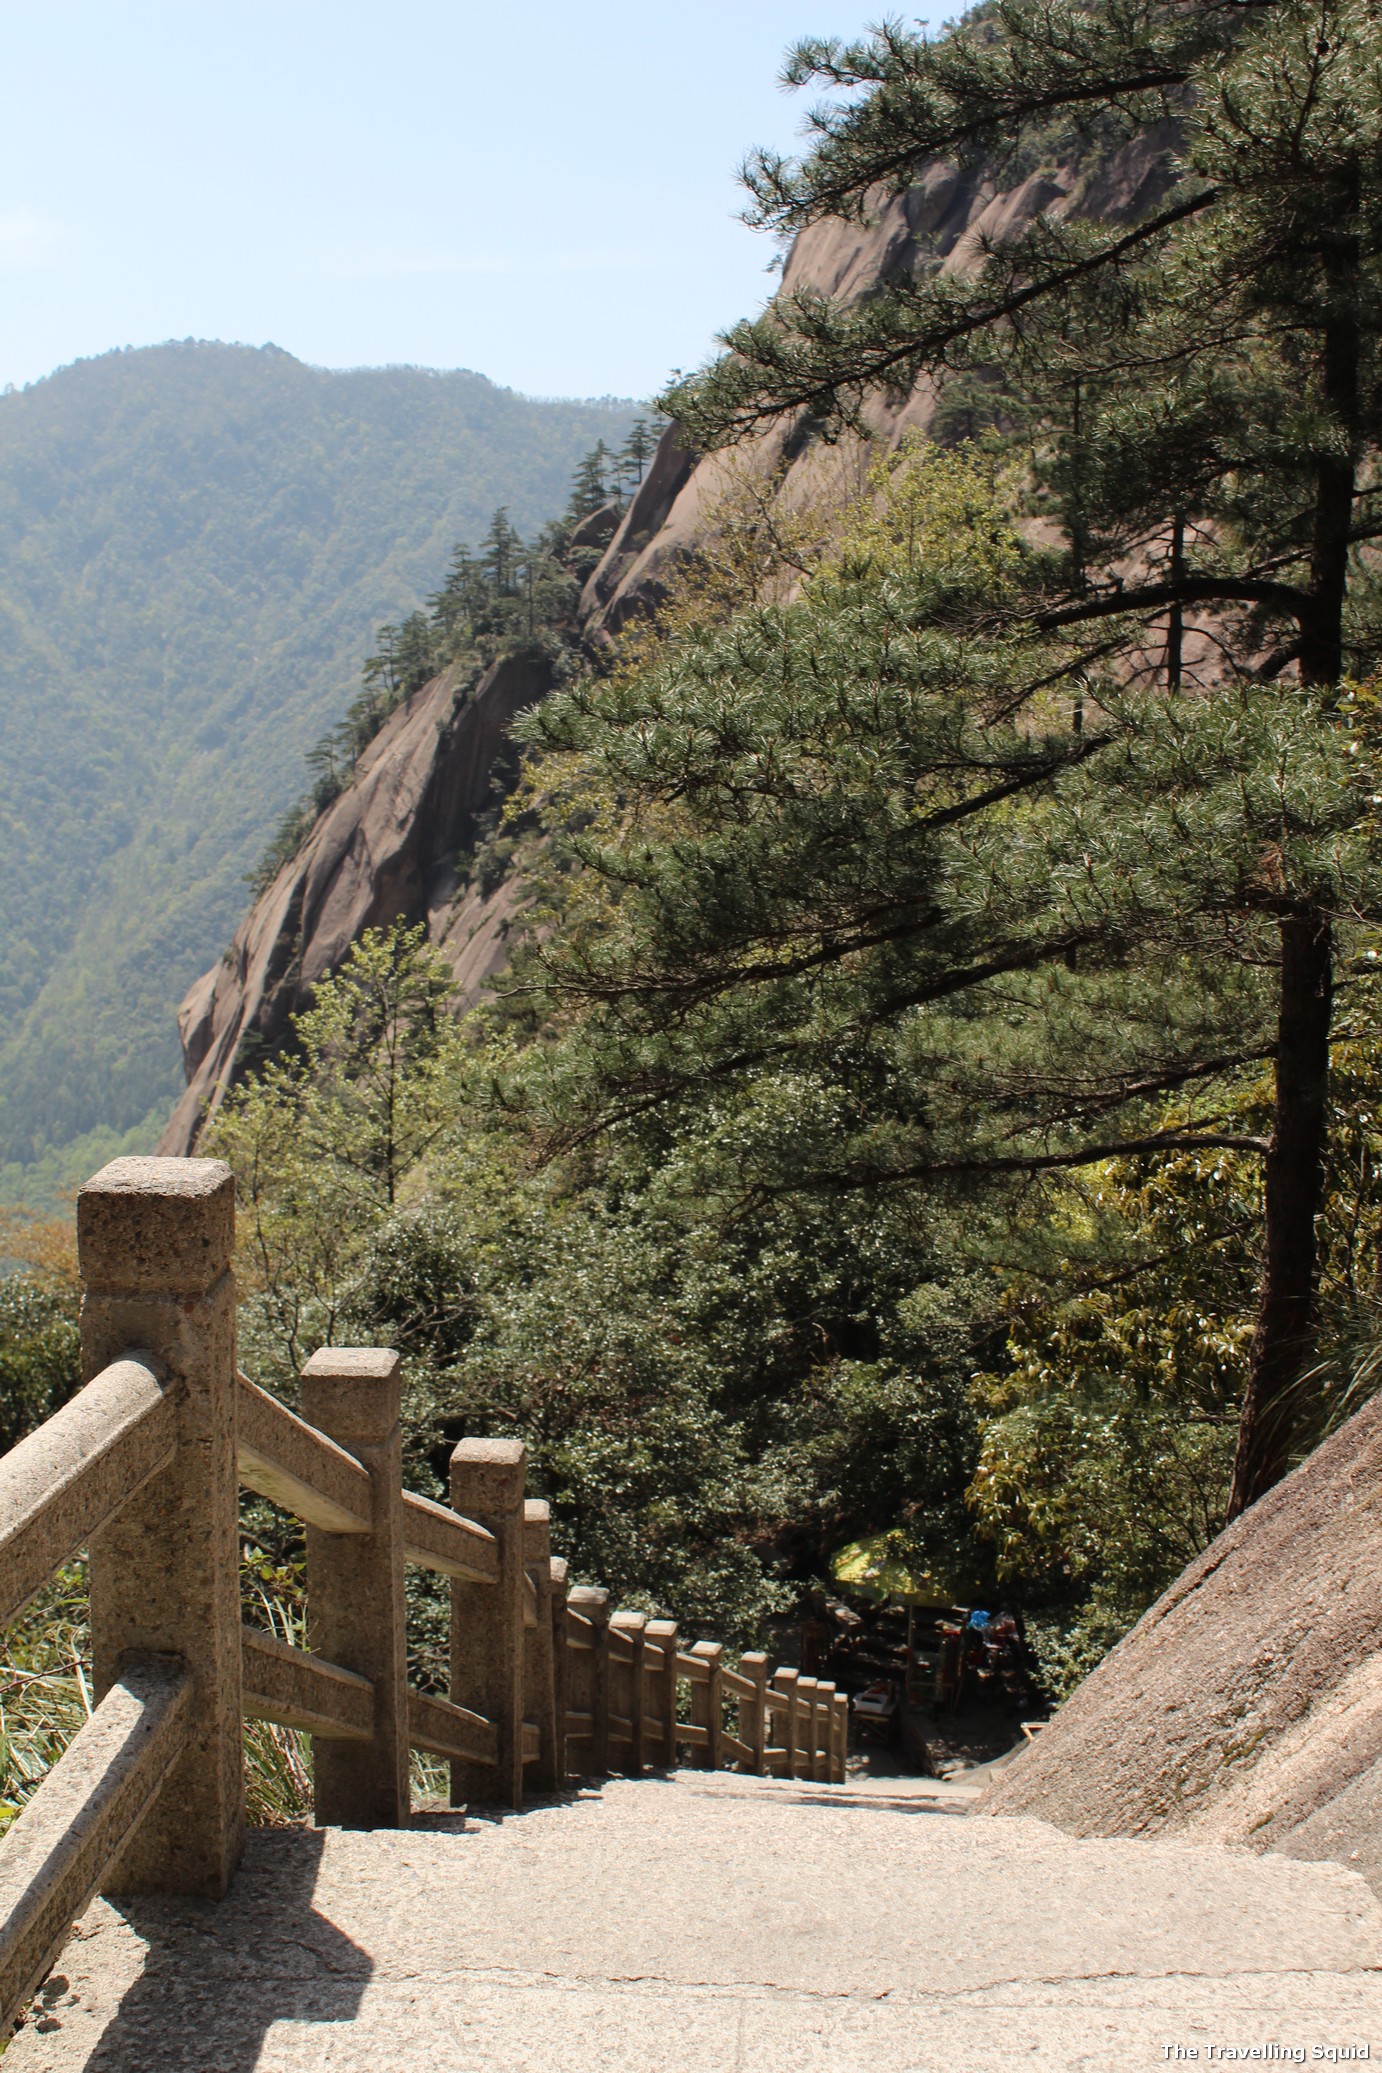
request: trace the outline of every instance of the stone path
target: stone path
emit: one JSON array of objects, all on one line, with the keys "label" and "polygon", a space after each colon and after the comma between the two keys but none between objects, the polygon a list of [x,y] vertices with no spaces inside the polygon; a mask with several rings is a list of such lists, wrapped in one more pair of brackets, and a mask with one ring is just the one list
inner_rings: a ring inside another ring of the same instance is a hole
[{"label": "stone path", "polygon": [[1103,2073],[1210,2059],[1208,2046],[1265,2047],[1257,2060],[1367,2044],[1382,2059],[1382,1907],[1362,1879],[1345,1868],[1166,1842],[1073,1841],[1034,1819],[966,1819],[970,1793],[913,1779],[818,1786],[687,1773],[627,1782],[504,1818],[435,1817],[405,1834],[255,1833],[231,1896],[220,1908],[143,1902],[92,1909],[47,1988],[44,2007],[5,2055],[3,2073],[433,2073],[916,2073],[1087,2068]]}]

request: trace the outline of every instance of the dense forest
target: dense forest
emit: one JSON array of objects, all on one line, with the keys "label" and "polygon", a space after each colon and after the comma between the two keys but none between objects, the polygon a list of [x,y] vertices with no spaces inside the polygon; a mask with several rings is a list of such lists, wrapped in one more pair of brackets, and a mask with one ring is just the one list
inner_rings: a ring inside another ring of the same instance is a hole
[{"label": "dense forest", "polygon": [[532,402],[473,375],[404,368],[335,372],[308,368],[279,350],[185,343],[83,361],[0,401],[0,668],[0,863],[7,891],[0,961],[0,1161],[6,1195],[32,1198],[87,1172],[125,1132],[147,1146],[179,1084],[175,1002],[227,940],[245,900],[244,878],[298,787],[302,754],[350,700],[376,624],[420,605],[452,540],[478,537],[497,503],[528,529],[560,507],[572,469],[597,440],[619,448],[635,416],[624,405]]},{"label": "dense forest", "polygon": [[[1382,81],[1374,16],[1354,5],[997,0],[933,42],[889,26],[854,44],[804,43],[788,78],[825,90],[806,157],[749,163],[752,209],[770,233],[865,214],[940,157],[982,162],[995,185],[1153,147],[1164,170],[1159,199],[1137,220],[1042,212],[954,267],[920,265],[847,305],[806,290],[780,297],[662,405],[700,447],[744,457],[655,611],[591,657],[555,611],[544,632],[568,643],[557,689],[525,718],[499,831],[527,906],[499,998],[458,1021],[446,965],[417,929],[372,932],[321,987],[282,1055],[244,1078],[203,1148],[229,1159],[240,1183],[244,1358],[274,1388],[323,1340],[395,1343],[406,1356],[411,1477],[431,1489],[459,1432],[521,1433],[575,1574],[747,1642],[829,1577],[842,1548],[866,1540],[943,1598],[1019,1605],[1055,1696],[1068,1688],[1225,1524],[1285,1474],[1377,1382],[1382,1181],[1376,991],[1382,902],[1382,634],[1376,553],[1382,436]],[[866,440],[872,398],[936,384],[935,434],[875,454],[860,492],[827,508],[776,508],[757,435]],[[71,1294],[52,1263],[10,1285],[3,1347],[28,1416],[62,1388]],[[291,1591],[293,1543],[260,1521],[257,1558]]]}]

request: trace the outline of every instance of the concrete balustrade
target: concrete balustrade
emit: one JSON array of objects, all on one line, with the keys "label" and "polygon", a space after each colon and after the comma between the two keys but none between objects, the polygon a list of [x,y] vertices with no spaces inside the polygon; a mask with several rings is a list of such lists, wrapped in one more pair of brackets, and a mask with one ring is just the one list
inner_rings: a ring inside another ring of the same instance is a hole
[{"label": "concrete balustrade", "polygon": [[551,1621],[553,1673],[553,1740],[555,1775],[558,1782],[564,1782],[568,1775],[568,1727],[569,1697],[568,1640],[568,1565],[564,1558],[551,1557],[549,1567],[549,1606]]},{"label": "concrete balustrade", "polygon": [[239,1859],[245,1825],[239,1584],[235,1290],[231,1272],[235,1192],[230,1168],[220,1161],[122,1158],[106,1166],[80,1191],[77,1213],[78,1256],[84,1287],[81,1334],[82,1372],[91,1381],[139,1348],[153,1353],[176,1409],[175,1448],[166,1464],[134,1490],[88,1541],[93,1682],[98,1700],[111,1690],[128,1653],[179,1657],[191,1674],[193,1692],[183,1749],[121,1858],[122,1891],[222,1895]]},{"label": "concrete balustrade", "polygon": [[336,1535],[368,1535],[371,1530],[371,1485],[369,1473],[358,1459],[240,1374],[237,1391],[237,1463],[240,1485],[270,1500],[311,1526]]},{"label": "concrete balustrade", "polygon": [[657,1694],[652,1710],[661,1723],[661,1734],[656,1744],[655,1762],[663,1768],[674,1768],[677,1758],[678,1670],[678,1633],[676,1621],[651,1619],[646,1630],[646,1639],[650,1646],[650,1677],[656,1682]]},{"label": "concrete balustrade", "polygon": [[177,1404],[151,1360],[118,1360],[98,1375],[71,1401],[0,1460],[0,1536],[6,1556],[0,1587],[0,1621],[11,1622],[35,1593],[139,1489],[172,1461],[177,1442]]},{"label": "concrete balustrade", "polygon": [[568,1716],[568,1746],[575,1748],[574,1767],[578,1776],[597,1777],[609,1774],[610,1661],[607,1630],[610,1616],[608,1592],[599,1587],[578,1586],[571,1589],[568,1596],[570,1646],[575,1653],[571,1665],[572,1709]]},{"label": "concrete balustrade", "polygon": [[117,1859],[186,1752],[194,1696],[192,1676],[185,1664],[174,1658],[131,1655],[36,1795],[13,1822],[0,1849],[0,2019],[7,2025],[50,1968],[66,1940],[72,1924],[98,1893],[110,1864]]},{"label": "concrete balustrade", "polygon": [[[448,1506],[402,1489],[399,1359],[391,1349],[325,1348],[305,1364],[299,1416],[236,1370],[232,1174],[217,1160],[119,1159],[101,1171],[78,1197],[84,1389],[0,1461],[0,1622],[9,1621],[83,1545],[90,1561],[94,1712],[0,1843],[0,2035],[57,1957],[73,1920],[99,1890],[221,1896],[234,1872],[244,1835],[243,1717],[261,1717],[312,1736],[315,1820],[358,1829],[408,1824],[410,1748],[450,1762],[452,1801],[521,1807],[525,1791],[679,1762],[824,1779],[844,1777],[848,1706],[842,1695],[748,1654],[735,1670],[714,1641],[681,1648],[676,1622],[611,1608],[608,1591],[569,1583],[566,1562],[552,1555],[549,1506],[525,1495],[526,1452],[517,1440],[464,1439],[452,1453]],[[237,1494],[243,1486],[289,1511],[305,1524],[309,1649],[240,1622]],[[448,1577],[451,1597],[451,1696],[420,1692],[407,1685],[404,1570],[409,1561]]]},{"label": "concrete balustrade", "polygon": [[[245,1714],[310,1734],[316,1743],[341,1741],[370,1742],[375,1734],[375,1687],[370,1679],[249,1626],[242,1628],[243,1693]],[[314,1757],[320,1762],[321,1751],[314,1747]]]},{"label": "concrete balustrade", "polygon": [[564,1780],[558,1762],[552,1599],[552,1571],[550,1509],[545,1500],[525,1500],[523,1522],[523,1555],[536,1615],[531,1643],[525,1635],[523,1720],[537,1729],[538,1753],[532,1764],[531,1783],[536,1791],[554,1791]]},{"label": "concrete balustrade", "polygon": [[523,1715],[526,1576],[524,1566],[524,1487],[526,1451],[520,1441],[465,1439],[453,1451],[450,1467],[451,1508],[478,1521],[496,1544],[497,1572],[495,1583],[482,1586],[467,1579],[453,1578],[451,1589],[451,1695],[453,1702],[491,1721],[497,1732],[497,1761],[492,1770],[461,1759],[452,1763],[451,1796],[454,1806],[479,1798],[516,1809],[523,1805]]},{"label": "concrete balustrade", "polygon": [[309,1523],[306,1535],[309,1630],[314,1652],[373,1684],[373,1730],[368,1744],[332,1738],[314,1750],[314,1813],[317,1825],[362,1828],[407,1826],[409,1815],[409,1755],[400,1412],[400,1363],[395,1351],[380,1349],[324,1349],[310,1357],[301,1375],[301,1401],[305,1420],[356,1457],[370,1478],[370,1533],[341,1535]]}]

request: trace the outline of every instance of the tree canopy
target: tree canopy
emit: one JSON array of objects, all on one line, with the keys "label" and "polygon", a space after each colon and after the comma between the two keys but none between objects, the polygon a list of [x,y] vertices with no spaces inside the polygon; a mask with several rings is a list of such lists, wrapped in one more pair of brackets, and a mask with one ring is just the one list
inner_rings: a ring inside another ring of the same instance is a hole
[{"label": "tree canopy", "polygon": [[[847,91],[815,117],[816,144],[799,165],[761,154],[747,171],[759,222],[784,233],[833,215],[861,215],[880,191],[902,191],[934,155],[983,156],[991,178],[1138,146],[1161,154],[1165,191],[1137,221],[1049,206],[1004,239],[981,241],[970,264],[892,274],[853,304],[801,289],[727,335],[725,357],[665,400],[701,441],[728,441],[787,414],[855,424],[869,394],[931,376],[996,438],[1023,459],[1028,507],[1053,531],[1059,550],[1030,558],[1026,595],[1011,602],[1035,630],[1070,642],[1062,677],[1075,693],[1093,665],[1179,693],[1186,683],[1186,624],[1199,628],[1195,725],[1212,741],[1222,705],[1245,685],[1279,681],[1326,725],[1346,672],[1365,677],[1378,659],[1373,502],[1377,490],[1382,113],[1371,11],[1353,4],[1072,5],[1000,0],[935,41],[888,26],[857,45],[815,41],[798,48],[788,76]],[[1264,1266],[1233,1502],[1240,1509],[1280,1473],[1289,1456],[1295,1383],[1310,1357],[1316,1221],[1324,1168],[1332,986],[1352,954],[1334,939],[1348,907],[1326,872],[1280,868],[1264,834],[1256,899],[1277,925],[1276,1106],[1266,1156]]]}]

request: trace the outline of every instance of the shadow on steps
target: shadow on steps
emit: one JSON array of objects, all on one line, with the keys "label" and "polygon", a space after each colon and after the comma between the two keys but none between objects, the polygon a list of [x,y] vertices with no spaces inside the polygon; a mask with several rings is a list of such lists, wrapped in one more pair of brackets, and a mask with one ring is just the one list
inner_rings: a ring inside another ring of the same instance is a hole
[{"label": "shadow on steps", "polygon": [[[183,2063],[178,2042],[189,2029],[214,2046],[216,2073],[254,2073],[262,2064],[267,2032],[278,2021],[341,2023],[354,2018],[374,1969],[372,1958],[312,1907],[326,1836],[322,1830],[250,1831],[244,1860],[231,1887],[239,1931],[232,1949],[208,1933],[213,1920],[223,1921],[227,1903],[163,1897],[112,1897],[109,1908],[149,1947],[143,1971],[124,1996],[83,2066],[84,2073],[149,2073]],[[53,2038],[62,2029],[66,1976],[51,1974],[24,2027]],[[222,1983],[213,2041],[205,2037],[206,1989]],[[197,1982],[196,2017],[182,2007],[188,1976]],[[283,1939],[271,1925],[292,1920],[292,1940]],[[255,1848],[258,1836],[273,1836],[273,1851]]]}]

